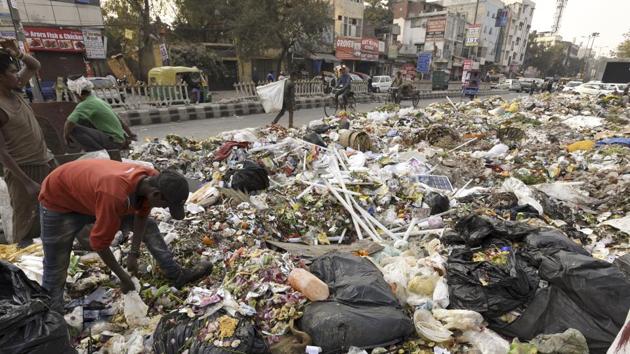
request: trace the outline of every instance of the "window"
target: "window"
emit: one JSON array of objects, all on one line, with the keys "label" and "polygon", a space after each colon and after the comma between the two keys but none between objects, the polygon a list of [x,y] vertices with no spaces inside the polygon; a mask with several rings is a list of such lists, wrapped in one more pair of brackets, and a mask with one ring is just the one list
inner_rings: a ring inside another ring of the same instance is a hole
[{"label": "window", "polygon": [[342,29],[342,35],[344,36],[357,37],[361,37],[362,33],[362,20],[360,19],[352,18],[343,16]]},{"label": "window", "polygon": [[492,27],[490,28],[488,33],[491,35],[492,33]]},{"label": "window", "polygon": [[524,56],[523,52],[521,55],[520,53],[520,61],[523,61],[524,57]]}]

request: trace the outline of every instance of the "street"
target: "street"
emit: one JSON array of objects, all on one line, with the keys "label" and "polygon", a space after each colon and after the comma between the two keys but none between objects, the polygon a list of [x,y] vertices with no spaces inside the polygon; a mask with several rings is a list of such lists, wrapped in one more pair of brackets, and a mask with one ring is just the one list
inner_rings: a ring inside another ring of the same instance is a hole
[{"label": "street", "polygon": [[[169,134],[174,134],[187,137],[202,138],[213,136],[225,131],[247,128],[255,128],[269,124],[275,116],[275,114],[260,114],[244,116],[235,116],[224,118],[189,121],[161,124],[134,127],[132,128],[138,135],[140,141],[144,141],[145,139],[162,138]],[[320,119],[324,116],[323,107],[295,111],[294,124],[298,127],[304,125],[313,120]],[[374,109],[384,104],[382,103],[369,103],[365,104],[359,104],[357,108],[359,112],[366,112]],[[431,103],[440,102],[446,102],[445,98],[438,99],[429,99],[420,101],[419,107],[425,107]],[[515,93],[501,95],[506,99],[511,99],[523,95]],[[288,112],[280,121],[285,127],[288,123]],[[462,98],[459,97],[451,99],[455,102],[459,102]],[[410,105],[410,101],[403,101],[403,106]]]}]

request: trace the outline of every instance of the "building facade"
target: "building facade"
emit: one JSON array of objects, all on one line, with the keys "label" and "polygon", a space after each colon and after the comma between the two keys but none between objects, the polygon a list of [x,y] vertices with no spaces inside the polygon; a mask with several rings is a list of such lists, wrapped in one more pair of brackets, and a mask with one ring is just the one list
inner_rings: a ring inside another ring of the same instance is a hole
[{"label": "building facade", "polygon": [[500,44],[499,37],[500,28],[496,27],[496,18],[500,11],[505,7],[501,0],[479,0],[478,4],[476,0],[441,0],[440,2],[443,6],[447,7],[449,11],[464,14],[468,25],[479,25],[479,41],[477,46],[472,47],[468,47],[466,56],[479,61],[480,65],[495,63],[497,48]]},{"label": "building facade", "polygon": [[26,46],[43,65],[39,73],[39,78],[45,86],[59,77],[66,78],[71,75],[92,75],[105,76],[109,71],[105,61],[106,57],[105,43],[102,31],[104,27],[102,11],[98,0],[64,0],[60,1],[42,0],[18,0],[12,2],[17,8],[25,39]]},{"label": "building facade", "polygon": [[506,26],[502,30],[502,44],[499,53],[499,58],[498,62],[505,73],[512,74],[516,73],[519,68],[523,64],[532,20],[535,9],[535,3],[530,0],[505,0],[508,19]]}]

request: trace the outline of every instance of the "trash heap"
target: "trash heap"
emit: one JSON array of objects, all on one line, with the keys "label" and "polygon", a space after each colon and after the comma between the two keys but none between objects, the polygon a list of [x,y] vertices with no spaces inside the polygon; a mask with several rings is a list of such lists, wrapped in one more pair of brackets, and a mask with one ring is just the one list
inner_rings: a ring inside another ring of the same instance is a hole
[{"label": "trash heap", "polygon": [[[111,353],[319,353],[538,353],[605,353],[623,328],[630,305],[630,163],[630,111],[615,97],[594,98],[561,94],[543,94],[506,101],[501,96],[468,102],[445,101],[420,110],[388,104],[365,114],[339,113],[291,130],[276,126],[227,132],[201,141],[174,136],[136,146],[129,159],[161,169],[174,168],[186,175],[195,189],[187,205],[187,219],[174,221],[164,209],[151,212],[180,264],[187,267],[208,260],[215,264],[212,276],[181,289],[170,287],[146,250],[141,259],[139,304],[120,293],[113,278],[95,255],[76,252],[70,265],[66,320],[79,352]],[[124,261],[129,235],[118,234],[113,245],[117,257]],[[613,354],[624,350],[624,342],[615,342]]]}]

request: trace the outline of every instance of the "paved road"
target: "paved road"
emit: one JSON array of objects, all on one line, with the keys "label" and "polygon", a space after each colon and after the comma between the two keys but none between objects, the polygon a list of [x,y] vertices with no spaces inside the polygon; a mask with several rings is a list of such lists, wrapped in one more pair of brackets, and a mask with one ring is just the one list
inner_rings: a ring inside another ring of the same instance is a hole
[{"label": "paved road", "polygon": [[[162,138],[169,134],[175,134],[186,137],[203,138],[216,135],[222,132],[227,131],[252,127],[258,127],[268,125],[274,118],[276,114],[255,114],[257,115],[239,116],[235,116],[223,118],[178,122],[134,127],[132,128],[138,135],[142,142],[145,138]],[[324,116],[323,108],[314,108],[295,111],[294,116],[295,126],[302,126],[313,120],[320,119]],[[357,110],[361,112],[366,112],[374,109],[384,103],[369,103],[367,104],[359,104]],[[435,102],[443,102],[447,100],[443,99],[430,99],[420,101],[419,106],[424,107]],[[288,113],[281,119],[280,124],[284,125],[288,125]],[[503,95],[504,98],[509,99],[520,95],[515,93]],[[407,101],[403,101],[403,106],[405,103],[409,104]],[[459,101],[460,97],[453,100]]]}]

